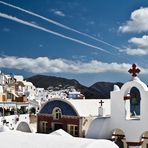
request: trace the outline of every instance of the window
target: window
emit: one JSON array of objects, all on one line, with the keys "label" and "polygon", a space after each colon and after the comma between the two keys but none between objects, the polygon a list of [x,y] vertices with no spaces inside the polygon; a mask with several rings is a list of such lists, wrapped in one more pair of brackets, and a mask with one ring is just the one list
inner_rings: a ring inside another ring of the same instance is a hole
[{"label": "window", "polygon": [[68,133],[71,134],[71,135],[76,137],[79,136],[79,132],[78,127],[79,126],[70,124],[69,126],[68,124]]},{"label": "window", "polygon": [[59,120],[61,118],[62,114],[61,109],[56,107],[56,108],[53,109],[53,118],[57,120]]},{"label": "window", "polygon": [[44,121],[40,121],[40,132],[43,133],[47,133],[48,131],[48,122]]},{"label": "window", "polygon": [[13,94],[11,93],[7,93],[7,98],[13,100],[14,98]]}]

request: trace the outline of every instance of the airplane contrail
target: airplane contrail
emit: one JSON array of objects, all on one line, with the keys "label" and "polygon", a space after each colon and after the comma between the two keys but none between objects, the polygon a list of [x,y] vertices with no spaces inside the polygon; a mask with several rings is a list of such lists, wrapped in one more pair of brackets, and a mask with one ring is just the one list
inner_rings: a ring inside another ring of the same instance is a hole
[{"label": "airplane contrail", "polygon": [[40,15],[35,13],[22,8],[8,3],[1,1],[0,2],[1,4],[11,7],[18,10],[22,11],[31,15],[39,18],[46,21],[58,26],[65,29],[72,31],[87,37],[99,42],[100,42],[109,46],[118,50],[120,50],[120,48],[116,46],[111,44],[99,39],[92,36],[86,33],[82,32],[79,31],[75,29],[68,26],[62,24],[58,22],[53,20]]},{"label": "airplane contrail", "polygon": [[104,49],[97,46],[95,46],[93,45],[80,40],[73,38],[70,37],[59,33],[57,32],[55,32],[51,30],[45,28],[38,25],[33,24],[29,22],[23,20],[13,16],[7,15],[9,14],[1,13],[0,11],[0,17],[10,20],[17,22],[21,24],[22,24],[35,28],[39,30],[41,30],[45,32],[47,32],[56,36],[58,36],[62,38],[67,39],[80,44],[93,48],[98,49],[101,51],[111,54],[109,51],[107,51]]}]

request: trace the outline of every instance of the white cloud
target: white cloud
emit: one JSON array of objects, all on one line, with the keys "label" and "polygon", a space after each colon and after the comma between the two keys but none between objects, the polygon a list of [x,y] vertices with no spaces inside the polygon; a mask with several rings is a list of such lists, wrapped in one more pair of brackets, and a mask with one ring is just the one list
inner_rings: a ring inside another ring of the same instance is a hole
[{"label": "white cloud", "polygon": [[119,27],[119,30],[124,33],[125,32],[139,32],[137,33],[148,31],[148,22],[147,24],[148,16],[148,7],[144,8],[141,8],[132,12],[131,15],[130,20],[125,23],[125,25]]},{"label": "white cloud", "polygon": [[132,38],[127,42],[132,43],[138,46],[139,47],[148,49],[148,36],[147,35],[143,35],[145,36],[141,36],[143,37],[141,38],[134,37]]},{"label": "white cloud", "polygon": [[61,11],[55,11],[54,15],[55,13],[56,15],[64,17],[66,15]]},{"label": "white cloud", "polygon": [[[75,61],[63,59],[50,59],[47,57],[43,57],[33,58],[21,57],[8,56],[4,57],[0,57],[0,68],[9,68],[23,70],[34,73],[38,74],[39,73],[77,73],[93,73],[112,72],[116,72],[127,73],[127,71],[131,66],[131,64],[121,63],[123,64],[113,63],[104,63],[100,61],[94,60],[87,62]],[[148,73],[148,69],[146,72]]]},{"label": "white cloud", "polygon": [[51,10],[54,14],[59,16],[63,17],[67,16],[61,11],[56,9],[51,9]]},{"label": "white cloud", "polygon": [[[138,32],[136,33],[147,32],[148,30],[148,22],[147,24],[148,16],[148,7],[144,8],[141,8],[132,12],[131,15],[131,19],[125,23],[125,25],[119,27],[119,30],[124,33],[127,32]],[[128,41],[131,45],[130,44],[130,48],[126,48],[125,50],[121,50],[127,53],[129,55],[135,55],[139,56],[148,55],[148,36],[146,35],[144,35],[140,38],[134,37],[128,40]]]},{"label": "white cloud", "polygon": [[135,48],[126,48],[125,50],[121,50],[127,53],[129,55],[136,56],[134,55],[139,56],[147,55],[148,53],[148,51],[144,50],[145,49]]},{"label": "white cloud", "polygon": [[136,47],[132,48],[126,48],[125,50],[121,50],[124,51],[129,55],[135,55],[139,56],[148,55],[148,36],[146,35],[145,35],[140,38],[134,37],[128,40],[128,42],[132,44],[132,45]]}]

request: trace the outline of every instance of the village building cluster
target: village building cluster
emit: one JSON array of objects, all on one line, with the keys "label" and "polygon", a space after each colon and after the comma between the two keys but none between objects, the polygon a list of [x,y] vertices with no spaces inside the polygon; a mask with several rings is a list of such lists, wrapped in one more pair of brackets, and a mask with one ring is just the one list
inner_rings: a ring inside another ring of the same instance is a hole
[{"label": "village building cluster", "polygon": [[0,118],[1,124],[8,124],[6,125],[10,127],[8,128],[14,129],[15,126],[18,121],[25,121],[29,123],[30,121],[30,117],[33,113],[34,116],[38,110],[39,110],[42,103],[43,102],[47,101],[47,98],[42,94],[46,94],[46,91],[42,88],[36,88],[32,83],[25,80],[24,80],[23,76],[19,75],[7,74],[0,72]]},{"label": "village building cluster", "polygon": [[[53,95],[52,98],[50,95],[55,93],[54,91],[48,90],[48,92],[41,88],[37,88],[31,83],[23,80],[23,76],[8,76],[1,73],[0,97],[1,101],[1,116],[5,114],[10,114],[8,115],[26,113],[29,108],[29,106],[39,108],[38,112],[34,111],[34,114],[37,114],[37,121],[36,133],[42,133],[52,135],[57,134],[56,132],[60,130],[64,131],[68,134],[74,137],[88,138],[99,139],[104,139],[109,140],[117,144],[119,148],[148,148],[148,118],[147,114],[148,110],[147,106],[148,102],[148,88],[146,84],[139,79],[138,74],[140,73],[140,69],[137,68],[135,64],[133,64],[131,70],[130,68],[128,72],[132,75],[131,79],[127,82],[120,88],[116,85],[114,85],[114,89],[110,92],[110,98],[106,99],[83,99],[63,97]],[[17,126],[16,130],[27,132],[32,132],[26,124],[22,117],[20,124]],[[75,96],[79,94],[81,93],[75,93]],[[73,95],[72,91],[69,95]],[[15,107],[18,107],[16,111]]]},{"label": "village building cluster", "polygon": [[[0,71],[0,119],[2,123],[9,123],[9,126],[15,125],[17,122],[17,120],[23,120],[21,117],[24,116],[24,120],[25,122],[26,120],[29,124],[29,120],[33,121],[32,120],[32,118],[30,119],[30,117],[36,117],[36,115],[45,102],[49,101],[48,100],[56,98],[69,99],[75,98],[76,99],[84,99],[84,95],[83,95],[79,92],[75,90],[73,86],[69,86],[69,88],[65,89],[64,90],[60,89],[60,86],[55,88],[54,87],[50,87],[46,90],[43,88],[37,88],[30,82],[26,80],[23,79],[25,78],[21,75],[7,74],[5,74]],[[11,121],[9,117],[9,116],[14,116]],[[33,120],[37,120],[33,118],[34,119]]]}]

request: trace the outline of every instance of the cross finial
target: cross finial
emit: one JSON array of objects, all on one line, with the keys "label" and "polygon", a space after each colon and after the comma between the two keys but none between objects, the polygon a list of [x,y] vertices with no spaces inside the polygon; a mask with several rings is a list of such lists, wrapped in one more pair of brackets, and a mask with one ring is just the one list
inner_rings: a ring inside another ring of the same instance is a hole
[{"label": "cross finial", "polygon": [[136,77],[139,72],[140,74],[140,70],[141,69],[137,68],[136,64],[132,64],[132,68],[127,71],[131,74],[132,74],[133,77]]},{"label": "cross finial", "polygon": [[104,102],[102,100],[99,102],[101,106],[101,108]]}]

